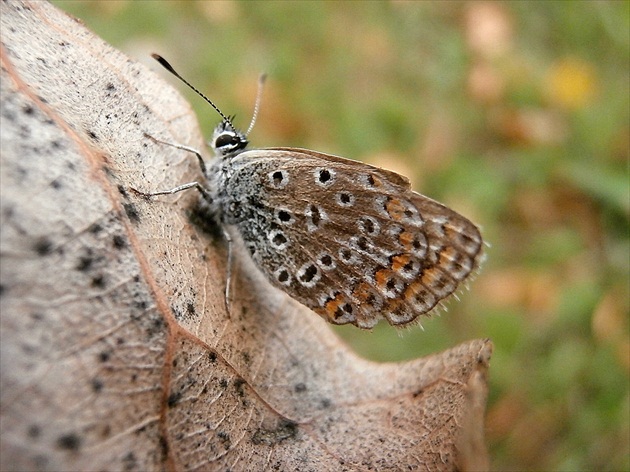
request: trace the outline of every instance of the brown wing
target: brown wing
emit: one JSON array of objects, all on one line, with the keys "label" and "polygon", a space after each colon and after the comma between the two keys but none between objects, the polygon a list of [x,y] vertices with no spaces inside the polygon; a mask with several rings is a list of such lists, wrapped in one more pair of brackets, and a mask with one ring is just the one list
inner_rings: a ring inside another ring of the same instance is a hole
[{"label": "brown wing", "polygon": [[408,180],[398,174],[365,164],[313,151],[289,148],[274,148],[243,152],[234,159],[233,194],[239,196],[241,204],[250,210],[249,216],[237,225],[258,266],[274,284],[330,322],[337,324],[351,323],[362,328],[372,328],[382,317],[393,325],[403,325],[428,312],[449,295],[479,266],[482,255],[482,240],[477,227],[464,217],[433,200],[410,190]]}]

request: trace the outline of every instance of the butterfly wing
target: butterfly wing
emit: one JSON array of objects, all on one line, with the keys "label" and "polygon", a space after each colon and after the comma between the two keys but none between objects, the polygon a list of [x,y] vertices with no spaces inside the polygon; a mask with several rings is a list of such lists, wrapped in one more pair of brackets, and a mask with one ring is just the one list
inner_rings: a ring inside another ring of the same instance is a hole
[{"label": "butterfly wing", "polygon": [[382,317],[393,325],[403,325],[428,312],[449,295],[479,266],[482,255],[482,239],[476,226],[462,216],[437,202],[411,190],[407,179],[395,173],[355,161],[312,151],[290,148],[247,150],[232,159],[225,183],[224,213],[226,222],[236,226],[256,264],[272,283],[332,323],[337,324],[351,323],[362,328],[372,328]]}]

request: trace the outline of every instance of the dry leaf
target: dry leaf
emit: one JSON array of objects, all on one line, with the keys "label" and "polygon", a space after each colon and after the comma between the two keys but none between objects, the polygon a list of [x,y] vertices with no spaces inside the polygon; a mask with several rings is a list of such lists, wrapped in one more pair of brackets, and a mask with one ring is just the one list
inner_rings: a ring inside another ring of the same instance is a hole
[{"label": "dry leaf", "polygon": [[198,165],[189,154],[151,142],[142,133],[202,148],[202,139],[189,106],[155,74],[107,45],[77,22],[44,2],[2,2],[1,160],[1,382],[0,469],[5,470],[459,470],[487,468],[483,439],[483,420],[490,341],[477,340],[428,358],[400,364],[377,364],[357,358],[332,333],[322,319],[267,284],[243,257],[235,283],[235,300],[229,316],[224,307],[226,246],[196,208],[198,197],[193,191],[146,202],[128,189],[161,190],[199,177]]}]

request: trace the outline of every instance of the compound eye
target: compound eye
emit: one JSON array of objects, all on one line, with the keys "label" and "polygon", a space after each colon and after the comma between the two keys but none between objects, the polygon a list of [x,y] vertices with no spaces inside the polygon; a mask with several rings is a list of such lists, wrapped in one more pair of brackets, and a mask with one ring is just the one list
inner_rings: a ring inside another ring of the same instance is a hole
[{"label": "compound eye", "polygon": [[233,146],[237,145],[239,141],[236,135],[231,134],[225,133],[219,136],[218,136],[215,142],[215,148],[221,148],[229,146]]}]

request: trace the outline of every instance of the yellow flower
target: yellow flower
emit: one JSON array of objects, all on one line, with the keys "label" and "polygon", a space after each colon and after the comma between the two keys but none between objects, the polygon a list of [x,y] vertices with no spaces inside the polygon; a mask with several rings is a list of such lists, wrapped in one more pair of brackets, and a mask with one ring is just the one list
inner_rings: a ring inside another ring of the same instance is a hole
[{"label": "yellow flower", "polygon": [[552,66],[548,75],[547,80],[549,96],[552,102],[566,108],[573,109],[578,109],[588,104],[593,98],[595,94],[596,82],[595,73],[591,65],[583,61],[571,58],[567,58]]}]

